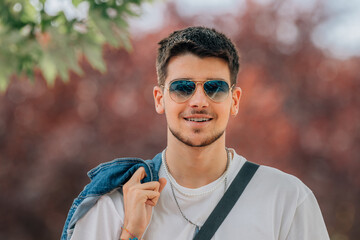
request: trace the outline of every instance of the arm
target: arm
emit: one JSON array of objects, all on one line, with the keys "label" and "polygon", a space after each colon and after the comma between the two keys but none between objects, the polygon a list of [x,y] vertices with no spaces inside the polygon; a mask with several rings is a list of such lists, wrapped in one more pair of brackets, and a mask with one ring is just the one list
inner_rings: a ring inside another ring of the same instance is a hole
[{"label": "arm", "polygon": [[309,192],[307,196],[303,202],[297,207],[290,229],[288,234],[285,240],[314,240],[312,239],[321,240],[330,240],[322,215],[320,209],[315,197],[312,192]]}]

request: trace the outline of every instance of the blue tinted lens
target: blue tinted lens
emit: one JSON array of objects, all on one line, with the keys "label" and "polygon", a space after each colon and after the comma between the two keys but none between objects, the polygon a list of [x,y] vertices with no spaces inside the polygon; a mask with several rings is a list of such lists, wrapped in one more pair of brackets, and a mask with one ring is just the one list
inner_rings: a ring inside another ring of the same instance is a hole
[{"label": "blue tinted lens", "polygon": [[217,102],[222,101],[228,96],[229,90],[229,86],[227,82],[220,80],[212,80],[205,83],[204,84],[204,90],[208,97]]},{"label": "blue tinted lens", "polygon": [[184,101],[186,101],[193,93],[196,87],[196,85],[194,82],[186,80],[179,80],[171,83],[169,89],[170,94],[173,99],[174,100],[179,102]]}]

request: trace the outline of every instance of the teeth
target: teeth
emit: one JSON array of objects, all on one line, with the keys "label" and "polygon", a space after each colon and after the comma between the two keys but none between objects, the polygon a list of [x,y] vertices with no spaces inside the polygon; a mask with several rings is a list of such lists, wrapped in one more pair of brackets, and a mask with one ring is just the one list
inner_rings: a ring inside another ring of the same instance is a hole
[{"label": "teeth", "polygon": [[188,121],[201,122],[208,121],[211,119],[207,118],[187,118]]}]

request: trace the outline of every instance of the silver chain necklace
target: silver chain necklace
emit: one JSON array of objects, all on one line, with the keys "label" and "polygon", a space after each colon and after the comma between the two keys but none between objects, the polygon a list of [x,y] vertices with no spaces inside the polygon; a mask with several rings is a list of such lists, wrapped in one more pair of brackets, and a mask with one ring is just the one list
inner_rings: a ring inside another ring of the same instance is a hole
[{"label": "silver chain necklace", "polygon": [[[174,189],[174,185],[173,178],[170,173],[169,170],[165,156],[165,154],[166,148],[162,153],[162,159],[165,172],[167,176],[170,181],[170,185],[175,202],[180,213],[185,220],[189,223],[195,226],[195,231],[194,236],[198,233],[201,227],[193,222],[187,218],[181,209],[176,197]],[[226,148],[225,147],[227,154],[227,162],[226,169],[223,175],[220,177],[221,179],[213,188],[209,190],[199,194],[186,194],[182,192],[185,195],[189,196],[204,195],[212,192],[216,190],[222,181],[224,181],[225,187],[224,193],[225,193],[227,186],[227,173],[230,161],[231,156],[230,155],[230,151]],[[178,188],[177,190],[181,192]]]}]

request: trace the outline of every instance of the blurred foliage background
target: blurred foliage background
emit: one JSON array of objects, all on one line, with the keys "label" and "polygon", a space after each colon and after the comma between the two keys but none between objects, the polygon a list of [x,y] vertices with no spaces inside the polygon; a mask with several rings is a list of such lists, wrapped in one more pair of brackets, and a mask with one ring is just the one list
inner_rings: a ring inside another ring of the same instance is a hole
[{"label": "blurred foliage background", "polygon": [[1,62],[0,69],[0,91],[7,88],[11,74],[24,75],[34,81],[34,72],[38,67],[49,85],[53,85],[56,75],[67,82],[70,70],[78,74],[83,74],[78,62],[79,58],[84,57],[89,61],[94,68],[104,73],[106,68],[102,58],[102,46],[106,43],[114,47],[124,46],[128,50],[130,46],[127,31],[127,25],[126,17],[137,15],[134,6],[138,6],[145,0],[116,0],[94,1],[72,0],[73,7],[80,12],[75,16],[66,16],[66,12],[59,11],[51,15],[45,10],[52,4],[45,0],[2,0],[0,4],[0,58]]},{"label": "blurred foliage background", "polygon": [[[262,4],[254,0],[245,1],[246,7],[235,6],[228,13],[193,13],[180,1],[161,2],[163,15],[162,24],[159,28],[148,22],[147,31],[135,24],[130,29],[131,49],[127,37],[127,17],[138,13],[135,7],[143,1],[89,1],[89,16],[74,20],[61,13],[49,17],[39,6],[36,18],[28,18],[27,0],[5,1],[0,2],[0,83],[2,91],[0,98],[0,240],[59,239],[68,210],[73,200],[88,181],[86,172],[100,163],[117,157],[132,156],[151,158],[166,146],[166,122],[164,116],[155,114],[151,90],[156,83],[155,60],[157,42],[174,30],[192,25],[203,25],[216,28],[230,36],[238,47],[242,56],[242,69],[237,83],[244,91],[239,115],[231,120],[227,133],[227,145],[251,161],[276,167],[297,176],[313,190],[319,202],[332,240],[354,240],[360,238],[360,154],[360,100],[359,57],[338,58],[313,43],[313,31],[331,16],[324,9],[324,2],[318,1],[309,8],[300,8],[288,1],[275,0]],[[130,4],[123,14],[117,9],[124,4]],[[30,1],[33,7],[37,3],[46,4],[40,1]],[[82,26],[76,31],[79,21]],[[129,51],[120,46],[128,46]]]}]

